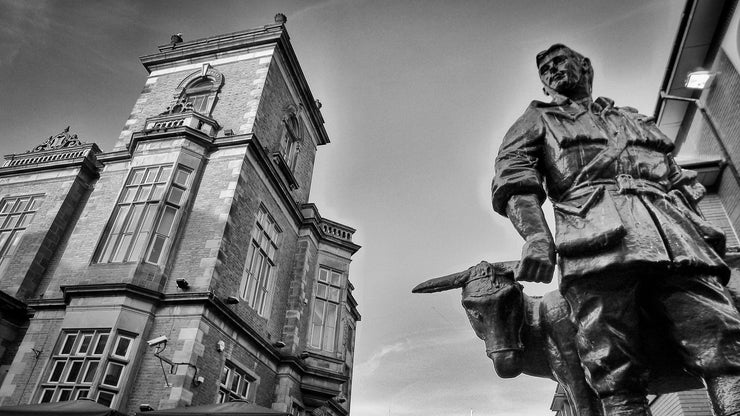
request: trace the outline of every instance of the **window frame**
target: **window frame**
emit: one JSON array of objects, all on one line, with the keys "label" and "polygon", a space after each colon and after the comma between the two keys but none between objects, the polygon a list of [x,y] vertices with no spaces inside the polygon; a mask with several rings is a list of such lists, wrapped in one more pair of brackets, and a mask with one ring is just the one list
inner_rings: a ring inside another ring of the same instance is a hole
[{"label": "window frame", "polygon": [[[12,258],[19,248],[25,232],[33,221],[35,216],[45,199],[45,194],[41,193],[30,194],[14,196],[7,196],[0,199],[0,273],[2,273],[9,263]],[[14,211],[15,207],[19,207],[19,201],[27,198],[28,200],[22,203],[23,209],[18,211]],[[3,237],[7,232],[7,238]],[[6,211],[6,207],[11,207],[7,210]]]},{"label": "window frame", "polygon": [[[210,117],[216,102],[220,86],[218,80],[210,76],[206,75],[197,77],[191,80],[183,87],[178,101],[182,106],[182,110],[191,110],[199,114]],[[197,106],[192,103],[191,99],[203,97],[202,104]],[[207,82],[210,85],[203,85]],[[191,102],[191,106],[187,105]]]},{"label": "window frame", "polygon": [[[163,164],[135,166],[130,169],[105,228],[101,236],[91,263],[106,264],[144,263],[163,266],[168,258],[182,218],[190,201],[191,191],[194,182],[195,168],[176,162]],[[180,172],[186,172],[185,183],[174,182]],[[173,190],[178,190],[180,194],[176,203],[171,200]],[[168,226],[163,221],[168,210],[172,213]],[[149,182],[149,171],[155,169],[154,180]],[[155,249],[155,239],[161,239],[162,243]],[[140,200],[141,191],[148,193]],[[161,232],[160,227],[167,228],[166,233]],[[167,176],[162,178],[164,170]],[[156,258],[151,258],[156,251]]]},{"label": "window frame", "polygon": [[[134,351],[138,336],[129,332],[107,328],[72,328],[62,330],[35,395],[37,403],[57,402],[61,399],[72,400],[84,397],[97,401],[102,396],[107,396],[103,404],[109,406],[114,405],[127,381],[131,352]],[[106,384],[106,379],[112,366],[118,366],[119,370],[116,375],[116,385]],[[124,356],[116,355],[115,351],[120,344],[122,338],[129,341]],[[81,352],[81,346],[88,334],[92,336],[85,350]],[[104,338],[102,352],[99,348],[102,336]],[[64,353],[67,343],[71,343],[69,351]]]},{"label": "window frame", "polygon": [[[344,297],[343,283],[345,273],[320,264],[314,285],[313,302],[311,310],[310,329],[308,340],[308,347],[329,353],[337,353],[337,347],[339,332],[339,325]],[[328,319],[330,309],[328,305],[333,305],[335,309],[333,319]],[[322,306],[320,322],[317,322],[317,312],[320,304]],[[322,272],[326,272],[326,280],[322,282]],[[327,338],[327,328],[331,328],[332,332]],[[337,283],[334,283],[333,276],[337,276]],[[324,295],[320,294],[322,286],[324,289]],[[333,293],[336,293],[336,299],[334,299]],[[316,336],[318,343],[314,343]],[[331,322],[333,326],[327,325]],[[316,334],[317,329],[320,333]]]},{"label": "window frame", "polygon": [[[222,367],[222,371],[219,375],[216,402],[221,403],[227,402],[233,400],[247,400],[255,389],[257,379],[249,372],[230,360],[226,360]],[[232,390],[235,374],[239,377],[237,384],[237,391]],[[227,376],[224,383],[224,373]]]},{"label": "window frame", "polygon": [[242,281],[239,293],[240,298],[246,300],[248,306],[255,310],[259,316],[268,318],[278,269],[277,259],[282,233],[281,229],[264,205],[260,204],[250,236],[250,241],[247,256],[242,274]]},{"label": "window frame", "polygon": [[283,126],[279,153],[292,173],[295,170],[300,152],[304,134],[302,124],[297,110],[292,106],[288,106],[285,111],[282,121]]}]

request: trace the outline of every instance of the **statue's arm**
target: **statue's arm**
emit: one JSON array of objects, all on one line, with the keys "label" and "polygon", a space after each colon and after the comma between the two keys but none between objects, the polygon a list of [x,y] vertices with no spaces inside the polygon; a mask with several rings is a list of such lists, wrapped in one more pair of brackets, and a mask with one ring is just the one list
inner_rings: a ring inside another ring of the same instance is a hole
[{"label": "statue's arm", "polygon": [[515,274],[518,280],[549,283],[552,279],[555,262],[555,250],[552,235],[544,217],[541,206],[546,196],[542,183],[539,161],[544,149],[545,129],[537,111],[530,107],[507,132],[496,159],[495,166],[496,173],[492,185],[492,203],[494,211],[509,218],[515,228],[525,241],[519,267]]},{"label": "statue's arm", "polygon": [[695,207],[698,202],[706,195],[706,190],[704,186],[697,181],[697,172],[690,170],[683,170],[675,161],[672,156],[668,155],[669,169],[669,179],[671,182],[671,189],[677,190]]},{"label": "statue's arm", "polygon": [[552,235],[544,216],[539,200],[536,195],[514,195],[510,197],[507,206],[507,215],[517,231],[525,241],[522,251],[522,255],[516,275],[517,280],[548,283],[552,280],[555,263],[555,248]]}]

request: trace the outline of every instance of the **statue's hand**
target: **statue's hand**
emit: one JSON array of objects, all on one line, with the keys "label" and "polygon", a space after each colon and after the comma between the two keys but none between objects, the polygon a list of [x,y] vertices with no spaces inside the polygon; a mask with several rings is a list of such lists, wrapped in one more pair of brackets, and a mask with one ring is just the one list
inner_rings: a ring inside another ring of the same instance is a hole
[{"label": "statue's hand", "polygon": [[523,247],[521,260],[516,273],[516,279],[522,281],[549,283],[552,281],[555,263],[555,250],[552,238],[548,233],[538,233],[529,237],[526,241]]}]

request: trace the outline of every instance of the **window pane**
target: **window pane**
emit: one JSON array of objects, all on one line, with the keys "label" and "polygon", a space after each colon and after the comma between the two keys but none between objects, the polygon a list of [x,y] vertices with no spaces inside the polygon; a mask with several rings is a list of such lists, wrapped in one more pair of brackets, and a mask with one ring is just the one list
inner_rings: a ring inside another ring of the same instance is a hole
[{"label": "window pane", "polygon": [[124,203],[128,203],[133,201],[134,200],[134,196],[136,193],[137,188],[131,187],[129,188],[125,188],[122,193],[121,196],[120,201]]},{"label": "window pane", "polygon": [[56,361],[52,370],[49,380],[49,382],[59,382],[63,373],[65,367],[66,361],[61,360],[63,361]]},{"label": "window pane", "polygon": [[337,317],[338,305],[331,303],[327,303],[326,322],[326,327],[332,327],[332,328],[336,326]]},{"label": "window pane", "polygon": [[336,286],[340,286],[341,275],[340,274],[335,272],[331,272],[331,284]]},{"label": "window pane", "polygon": [[66,401],[70,400],[72,393],[72,389],[61,389],[59,394],[58,401]]},{"label": "window pane", "polygon": [[114,398],[115,398],[115,394],[110,392],[104,391],[102,391],[102,390],[98,392],[97,402],[103,405],[110,407]]},{"label": "window pane", "polygon": [[313,324],[315,325],[312,325],[312,329],[311,340],[310,345],[315,348],[321,348],[321,344],[322,334],[321,332],[323,327],[320,325]]},{"label": "window pane", "polygon": [[28,200],[29,202],[29,197],[22,197],[24,198],[19,198],[17,199],[12,211],[16,213],[25,210]]},{"label": "window pane", "polygon": [[323,299],[327,298],[327,286],[323,284],[318,284],[317,287],[317,292],[316,296],[318,297],[325,298]]},{"label": "window pane", "polygon": [[166,241],[165,237],[157,235],[154,240],[152,244],[152,249],[147,261],[151,263],[158,263],[163,248]]},{"label": "window pane", "polygon": [[132,340],[127,337],[119,336],[113,355],[125,358],[127,357],[128,351],[130,345]]},{"label": "window pane", "polygon": [[4,256],[6,251],[5,247],[4,249],[6,243],[8,239],[11,234],[11,231],[3,231],[5,232],[0,232],[0,256]]},{"label": "window pane", "polygon": [[132,235],[128,234],[121,236],[118,248],[114,254],[111,260],[113,262],[123,262],[126,258],[126,253],[130,243],[132,239]]},{"label": "window pane", "polygon": [[68,334],[65,339],[64,344],[60,352],[61,355],[65,355],[70,354],[71,351],[77,336],[76,334]]},{"label": "window pane", "polygon": [[323,282],[327,282],[329,281],[328,276],[329,273],[328,270],[324,269],[320,269],[319,276],[319,281]]},{"label": "window pane", "polygon": [[82,381],[84,383],[92,383],[94,379],[95,375],[96,372],[99,365],[99,361],[89,361]]},{"label": "window pane", "polygon": [[184,190],[177,187],[173,187],[170,191],[167,200],[167,202],[171,203],[175,205],[180,205],[182,197],[183,197],[185,191]]},{"label": "window pane", "polygon": [[250,383],[245,379],[247,378],[243,378],[243,379],[240,391],[237,392],[239,395],[243,397],[247,397],[249,386]]},{"label": "window pane", "polygon": [[322,349],[329,352],[333,352],[334,350],[334,333],[335,329],[327,327],[325,329],[323,342]]},{"label": "window pane", "polygon": [[110,363],[108,365],[105,376],[103,380],[103,384],[108,385],[113,387],[117,387],[123,370],[123,365],[116,363]]},{"label": "window pane", "polygon": [[29,203],[28,211],[35,211],[39,206],[43,199],[43,196],[35,196],[37,197],[33,197]]},{"label": "window pane", "polygon": [[150,199],[150,201],[155,201],[160,200],[163,194],[166,187],[164,184],[158,184],[154,186],[154,190]]},{"label": "window pane", "polygon": [[77,349],[77,354],[79,354],[86,355],[89,347],[92,341],[93,335],[94,334],[84,334],[82,337],[81,341]]},{"label": "window pane", "polygon": [[228,378],[230,373],[230,369],[228,367],[224,367],[220,383],[227,386]]},{"label": "window pane", "polygon": [[44,389],[43,391],[39,402],[42,403],[46,403],[51,402],[54,393],[54,389]]},{"label": "window pane", "polygon": [[172,169],[170,166],[162,166],[157,177],[157,182],[166,182],[169,178],[170,173]]},{"label": "window pane", "polygon": [[170,236],[170,230],[172,225],[174,221],[175,215],[177,211],[175,208],[167,206],[169,207],[165,207],[162,217],[157,228],[157,233],[162,234],[160,235]]},{"label": "window pane", "polygon": [[324,319],[325,306],[326,302],[317,298],[315,301],[314,314],[313,312],[312,323],[323,326]]},{"label": "window pane", "polygon": [[238,392],[239,390],[239,385],[242,379],[240,374],[236,373],[233,373],[232,379],[230,384],[231,384],[230,390],[234,392]]},{"label": "window pane", "polygon": [[149,196],[153,187],[152,185],[144,185],[139,188],[135,198],[135,202],[141,202],[149,200]]},{"label": "window pane", "polygon": [[175,176],[173,180],[174,183],[183,187],[186,187],[187,182],[190,172],[184,169],[180,168],[178,168],[178,169]]},{"label": "window pane", "polygon": [[143,183],[152,183],[156,181],[157,176],[159,172],[159,167],[151,167],[146,170],[146,175],[144,180]]},{"label": "window pane", "polygon": [[70,369],[65,380],[65,381],[69,383],[73,383],[76,382],[78,376],[79,376],[82,366],[83,362],[81,361],[72,361],[70,367]]},{"label": "window pane", "polygon": [[27,213],[22,215],[18,225],[19,228],[23,227],[27,227],[34,215],[34,213]]},{"label": "window pane", "polygon": [[329,289],[329,299],[332,301],[339,302],[340,293],[340,289],[332,287],[330,288]]},{"label": "window pane", "polygon": [[140,168],[139,169],[135,169],[132,173],[127,184],[132,185],[140,184],[143,178],[144,174],[144,170]]},{"label": "window pane", "polygon": [[9,212],[12,205],[9,200],[4,200],[0,203],[2,204],[0,207],[0,213],[5,213]]},{"label": "window pane", "polygon": [[107,334],[100,334],[94,351],[93,354],[98,355],[102,354],[104,351],[109,335]]},{"label": "window pane", "polygon": [[89,389],[81,389],[79,390],[78,390],[76,395],[75,396],[76,399],[86,398],[87,397],[89,393]]}]

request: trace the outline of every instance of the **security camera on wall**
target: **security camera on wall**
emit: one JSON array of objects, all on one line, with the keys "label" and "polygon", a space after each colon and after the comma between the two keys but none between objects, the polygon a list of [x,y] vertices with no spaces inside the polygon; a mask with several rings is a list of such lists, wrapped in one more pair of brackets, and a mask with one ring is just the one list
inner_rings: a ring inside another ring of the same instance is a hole
[{"label": "security camera on wall", "polygon": [[154,346],[158,346],[162,344],[165,344],[168,340],[168,339],[165,335],[158,337],[147,341],[147,343],[150,347]]}]

